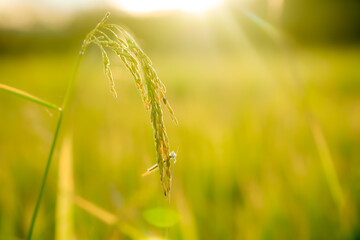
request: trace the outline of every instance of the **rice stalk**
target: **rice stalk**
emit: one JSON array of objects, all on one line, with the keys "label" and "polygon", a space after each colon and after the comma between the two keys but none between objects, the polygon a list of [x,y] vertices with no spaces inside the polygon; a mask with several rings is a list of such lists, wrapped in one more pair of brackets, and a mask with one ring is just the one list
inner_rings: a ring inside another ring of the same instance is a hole
[{"label": "rice stalk", "polygon": [[58,120],[56,126],[54,135],[51,146],[46,165],[44,173],[41,184],[40,190],[37,199],[35,207],[30,226],[29,231],[27,236],[27,240],[31,240],[37,217],[42,198],[45,188],[47,180],[47,178],[50,168],[52,160],[52,157],[54,153],[56,144],[59,134],[60,129],[62,122],[63,117],[63,113],[60,109]]},{"label": "rice stalk", "polygon": [[[79,54],[75,63],[75,66],[72,77],[69,81],[67,87],[63,101],[61,107],[58,108],[59,114],[57,121],[56,126],[49,153],[44,173],[42,178],[40,191],[39,192],[34,210],[27,237],[27,240],[31,240],[34,229],[37,216],[46,184],[48,175],[50,168],[52,160],[59,134],[62,123],[63,116],[67,109],[69,102],[70,94],[73,88],[78,72],[82,58],[82,54]],[[32,100],[31,98],[27,100]],[[23,97],[26,98],[28,97]],[[33,101],[36,102],[38,101]]]}]

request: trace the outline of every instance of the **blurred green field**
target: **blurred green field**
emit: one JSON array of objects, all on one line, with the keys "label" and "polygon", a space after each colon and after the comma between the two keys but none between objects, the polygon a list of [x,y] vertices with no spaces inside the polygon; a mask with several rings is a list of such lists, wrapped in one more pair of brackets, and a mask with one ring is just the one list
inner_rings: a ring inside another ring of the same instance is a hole
[{"label": "blurred green field", "polygon": [[[79,207],[74,207],[73,221],[76,239],[131,239],[141,233],[150,238],[155,236],[173,239],[360,239],[360,68],[360,47],[299,47],[292,49],[288,57],[275,47],[271,50],[252,45],[244,40],[231,52],[204,47],[200,52],[191,47],[174,52],[153,51],[146,47],[146,39],[142,40],[160,77],[167,87],[167,95],[179,121],[179,126],[174,125],[166,111],[164,115],[172,150],[178,150],[170,208],[176,211],[180,218],[179,222],[167,230],[148,223],[142,214],[148,209],[169,207],[160,187],[158,172],[142,178],[142,173],[155,163],[155,151],[149,114],[145,111],[133,80],[119,60],[112,56],[112,66],[119,98],[114,99],[109,90],[109,85],[103,73],[100,52],[95,47],[88,50],[81,65],[75,92],[72,98],[71,117],[62,128],[62,136],[71,131],[73,138],[74,187],[76,194],[117,216],[122,226],[131,226],[132,231],[108,225]],[[28,230],[51,143],[58,113],[0,91],[0,239],[25,239]],[[61,103],[76,57],[76,51],[65,53],[42,52],[0,56],[0,82],[20,89],[57,104]],[[55,208],[56,203],[60,141],[57,148],[34,232],[34,239],[53,239],[56,227]],[[334,196],[308,122],[309,115],[318,120],[329,148],[344,198],[342,206]]]}]

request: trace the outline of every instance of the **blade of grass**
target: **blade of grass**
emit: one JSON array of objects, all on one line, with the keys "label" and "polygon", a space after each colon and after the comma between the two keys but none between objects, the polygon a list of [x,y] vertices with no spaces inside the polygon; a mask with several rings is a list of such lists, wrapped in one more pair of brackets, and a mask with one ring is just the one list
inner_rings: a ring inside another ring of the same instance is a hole
[{"label": "blade of grass", "polygon": [[2,90],[9,93],[14,95],[25,99],[41,105],[48,108],[56,110],[61,111],[61,108],[52,103],[41,99],[26,92],[0,83],[0,90]]},{"label": "blade of grass", "polygon": [[105,223],[109,225],[114,225],[118,220],[116,216],[106,211],[92,203],[86,200],[79,196],[74,196],[73,199],[74,204],[96,217]]},{"label": "blade of grass", "polygon": [[73,223],[73,205],[71,199],[67,193],[73,193],[74,191],[73,169],[72,142],[72,138],[71,133],[65,137],[61,148],[59,160],[58,179],[58,189],[56,205],[56,214],[55,237],[56,240],[68,240],[75,239],[75,235]]},{"label": "blade of grass", "polygon": [[313,117],[308,117],[308,123],[318,149],[319,154],[326,179],[329,184],[330,190],[335,200],[340,207],[340,210],[343,206],[344,202],[344,196],[339,182],[333,162],[328,146],[320,125],[317,120]]},{"label": "blade of grass", "polygon": [[120,220],[117,216],[101,208],[94,204],[79,196],[75,195],[73,198],[73,201],[75,205],[94,216],[105,223],[109,225],[114,225],[124,234],[128,236],[132,239],[142,239],[146,238],[146,235],[128,223],[122,222],[119,224]]}]

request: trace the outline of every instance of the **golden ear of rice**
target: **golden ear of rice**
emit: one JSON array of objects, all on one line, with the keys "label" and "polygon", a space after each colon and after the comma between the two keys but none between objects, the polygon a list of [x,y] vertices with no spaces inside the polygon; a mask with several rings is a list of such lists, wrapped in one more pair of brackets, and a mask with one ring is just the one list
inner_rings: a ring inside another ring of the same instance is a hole
[{"label": "golden ear of rice", "polygon": [[170,197],[171,185],[172,178],[171,167],[172,162],[171,160],[169,142],[163,118],[162,103],[167,108],[173,121],[177,124],[178,123],[173,110],[170,105],[165,96],[166,89],[164,85],[159,79],[150,59],[143,51],[129,33],[119,26],[115,24],[105,24],[111,13],[107,13],[104,17],[90,33],[86,37],[83,43],[80,53],[84,53],[88,45],[92,43],[98,45],[102,53],[104,66],[104,70],[105,74],[109,80],[111,91],[116,98],[115,85],[110,67],[110,61],[107,53],[105,49],[112,51],[121,59],[125,66],[131,73],[135,81],[136,86],[140,93],[146,110],[150,110],[150,118],[154,133],[157,166],[159,167],[161,185],[165,196]]}]

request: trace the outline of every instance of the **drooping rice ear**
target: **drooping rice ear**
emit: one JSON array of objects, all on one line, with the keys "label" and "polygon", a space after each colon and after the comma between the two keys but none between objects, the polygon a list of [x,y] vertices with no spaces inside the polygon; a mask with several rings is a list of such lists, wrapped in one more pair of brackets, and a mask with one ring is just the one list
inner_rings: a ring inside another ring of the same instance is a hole
[{"label": "drooping rice ear", "polygon": [[160,182],[165,195],[169,199],[171,188],[172,175],[171,170],[171,163],[169,142],[163,118],[162,103],[169,110],[171,119],[177,124],[177,121],[174,112],[165,96],[166,89],[164,85],[159,79],[150,59],[143,51],[129,33],[119,26],[114,24],[105,24],[110,15],[108,12],[103,19],[99,23],[87,36],[84,41],[81,51],[82,54],[89,44],[93,43],[99,46],[102,52],[105,76],[109,79],[111,92],[116,97],[115,85],[110,67],[110,60],[105,49],[109,49],[117,54],[131,73],[135,81],[136,86],[140,93],[146,109],[150,111],[150,118],[154,133],[156,153],[156,159],[160,174]]}]

